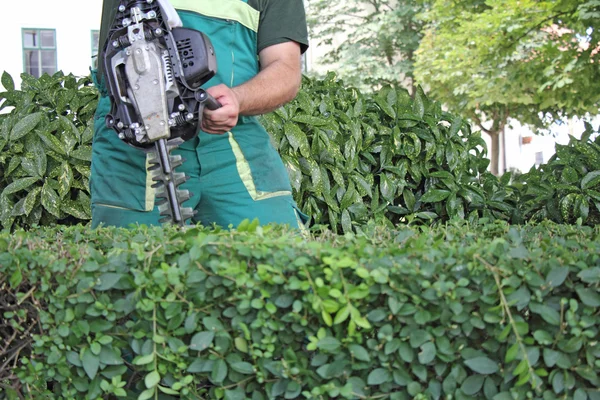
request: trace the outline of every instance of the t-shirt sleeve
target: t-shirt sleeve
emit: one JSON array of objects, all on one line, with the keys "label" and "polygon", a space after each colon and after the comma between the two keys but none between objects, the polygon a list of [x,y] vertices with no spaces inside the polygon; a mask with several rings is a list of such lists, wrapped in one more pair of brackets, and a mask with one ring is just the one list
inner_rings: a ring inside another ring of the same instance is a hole
[{"label": "t-shirt sleeve", "polygon": [[308,49],[308,37],[305,10],[303,0],[266,0],[261,11],[258,33],[258,52],[269,46],[290,41],[294,41],[300,44],[302,54]]}]

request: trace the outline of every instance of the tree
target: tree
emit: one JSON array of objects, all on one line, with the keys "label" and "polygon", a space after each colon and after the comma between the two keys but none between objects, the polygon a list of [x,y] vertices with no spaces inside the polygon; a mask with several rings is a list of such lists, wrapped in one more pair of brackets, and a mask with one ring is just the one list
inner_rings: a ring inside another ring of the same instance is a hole
[{"label": "tree", "polygon": [[334,70],[349,84],[366,89],[373,89],[385,84],[407,87],[414,94],[413,69],[414,55],[421,39],[424,22],[416,17],[424,10],[426,2],[405,0],[349,0],[345,1],[317,0],[308,0],[307,12],[311,38],[317,46],[324,45],[332,49],[319,62]]},{"label": "tree", "polygon": [[545,127],[550,122],[558,119],[598,113],[600,98],[600,31],[600,0],[471,0],[458,2],[450,0],[435,0],[426,15],[428,25],[416,55],[415,72],[418,81],[426,86],[432,96],[446,104],[453,111],[468,116],[492,138],[491,161],[492,172],[498,175],[499,138],[510,117],[534,127]]}]

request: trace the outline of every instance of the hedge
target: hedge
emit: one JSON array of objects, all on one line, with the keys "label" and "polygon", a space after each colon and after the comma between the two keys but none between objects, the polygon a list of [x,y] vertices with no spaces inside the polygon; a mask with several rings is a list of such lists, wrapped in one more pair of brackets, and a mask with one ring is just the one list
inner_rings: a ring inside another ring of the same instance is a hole
[{"label": "hedge", "polygon": [[0,233],[0,398],[66,399],[155,398],[210,399],[494,399],[600,399],[599,307],[600,303],[600,228],[549,224],[511,226],[501,221],[473,226],[463,221],[431,227],[399,227],[394,231],[371,225],[361,234],[336,235],[327,231],[308,239],[278,227],[261,227],[246,221],[235,230],[223,231],[196,227],[181,231],[174,228],[90,229],[80,226],[48,228]]}]

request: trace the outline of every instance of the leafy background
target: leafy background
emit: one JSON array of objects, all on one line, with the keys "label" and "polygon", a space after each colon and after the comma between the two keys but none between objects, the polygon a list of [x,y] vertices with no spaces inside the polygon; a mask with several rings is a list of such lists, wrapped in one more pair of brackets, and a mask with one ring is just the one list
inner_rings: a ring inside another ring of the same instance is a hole
[{"label": "leafy background", "polygon": [[[289,171],[294,197],[302,210],[311,216],[313,224],[326,225],[335,232],[357,232],[370,222],[390,227],[400,224],[433,224],[455,219],[494,221],[498,219],[520,224],[532,220],[550,219],[559,222],[595,225],[600,221],[600,139],[596,130],[588,124],[580,140],[573,137],[568,145],[557,147],[556,155],[546,164],[533,168],[526,174],[507,174],[497,177],[489,173],[486,144],[479,132],[473,132],[469,124],[459,116],[443,111],[439,102],[433,101],[418,87],[413,99],[406,90],[386,86],[374,94],[366,94],[355,88],[347,86],[332,73],[322,79],[304,78],[302,89],[294,101],[261,118]],[[41,225],[87,222],[90,218],[89,182],[91,145],[97,93],[89,78],[78,78],[58,73],[52,77],[45,75],[38,80],[24,74],[22,90],[16,90],[11,77],[6,73],[1,76],[5,92],[0,93],[1,108],[11,111],[0,115],[0,221],[3,229]]]},{"label": "leafy background", "polygon": [[37,80],[26,73],[21,75],[22,83],[20,91],[15,89],[13,79],[6,72],[2,76],[2,84],[6,91],[0,94],[0,110],[12,110],[7,114],[0,114],[0,223],[4,229],[10,229],[14,226],[29,226],[84,221],[90,220],[89,178],[90,174],[91,148],[93,132],[92,120],[97,102],[97,93],[89,78],[77,78],[72,75],[65,76],[60,72],[51,77],[46,74]]}]

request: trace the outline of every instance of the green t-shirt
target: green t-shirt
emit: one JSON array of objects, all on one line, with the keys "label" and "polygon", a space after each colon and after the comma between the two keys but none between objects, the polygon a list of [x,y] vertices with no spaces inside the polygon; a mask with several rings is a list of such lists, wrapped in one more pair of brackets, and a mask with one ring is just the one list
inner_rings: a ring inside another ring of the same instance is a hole
[{"label": "green t-shirt", "polygon": [[[257,35],[258,41],[257,46],[258,52],[269,46],[290,41],[294,41],[300,44],[302,53],[304,53],[308,47],[308,37],[304,5],[302,0],[248,0],[248,5],[260,12],[259,26]],[[119,0],[104,0],[103,5],[100,39],[100,46],[103,47],[110,26],[114,18],[114,13],[119,5]]]}]

